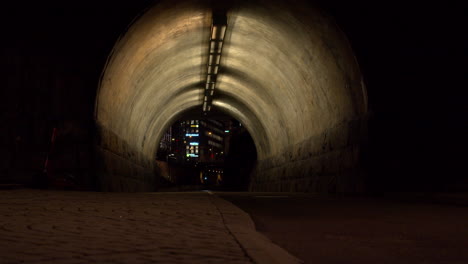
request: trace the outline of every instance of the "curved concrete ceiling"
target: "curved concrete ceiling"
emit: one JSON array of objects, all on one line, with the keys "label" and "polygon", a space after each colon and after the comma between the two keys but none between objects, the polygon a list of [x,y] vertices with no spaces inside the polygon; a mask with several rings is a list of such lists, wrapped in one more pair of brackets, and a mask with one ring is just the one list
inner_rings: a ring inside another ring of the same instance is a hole
[{"label": "curved concrete ceiling", "polygon": [[[359,69],[347,39],[330,18],[314,8],[296,1],[289,5],[287,1],[238,1],[227,9],[227,28],[213,100],[213,106],[237,119],[246,126],[255,142],[259,159],[264,159],[282,152],[286,147],[299,143],[332,127],[362,115],[367,111],[366,97]],[[129,28],[128,32],[118,41],[110,57],[101,81],[96,104],[96,121],[102,127],[112,132],[138,152],[148,157],[153,157],[161,136],[168,127],[185,112],[195,109],[199,112],[202,108],[207,69],[212,11],[207,1],[184,1],[174,4],[168,1],[158,4],[149,10]]]}]

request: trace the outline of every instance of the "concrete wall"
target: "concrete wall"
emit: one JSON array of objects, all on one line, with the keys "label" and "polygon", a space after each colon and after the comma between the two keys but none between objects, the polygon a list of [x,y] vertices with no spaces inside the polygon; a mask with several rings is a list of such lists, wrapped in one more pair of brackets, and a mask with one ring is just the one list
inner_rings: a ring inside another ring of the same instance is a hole
[{"label": "concrete wall", "polygon": [[154,163],[149,159],[137,151],[131,146],[115,134],[107,129],[100,127],[98,130],[98,136],[95,149],[96,161],[97,189],[104,191],[125,191],[130,192],[147,191],[155,191],[157,187],[157,179],[155,173]]},{"label": "concrete wall", "polygon": [[361,119],[340,124],[327,130],[322,134],[312,137],[292,146],[287,150],[279,155],[258,161],[255,169],[251,176],[250,191],[281,191],[292,192],[296,191],[303,192],[340,193],[362,193],[365,189],[365,173],[361,159],[361,147],[367,131],[367,120]]}]

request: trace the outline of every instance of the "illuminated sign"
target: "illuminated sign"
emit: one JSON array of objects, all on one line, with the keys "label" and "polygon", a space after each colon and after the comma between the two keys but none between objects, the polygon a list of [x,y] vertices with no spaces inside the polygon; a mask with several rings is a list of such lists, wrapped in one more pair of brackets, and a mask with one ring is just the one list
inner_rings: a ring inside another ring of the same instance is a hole
[{"label": "illuminated sign", "polygon": [[229,133],[231,131],[229,130],[225,130],[225,133]]},{"label": "illuminated sign", "polygon": [[185,136],[189,137],[193,137],[191,136],[196,137],[197,137],[200,135],[198,134],[185,134]]},{"label": "illuminated sign", "polygon": [[199,157],[199,155],[195,154],[189,154],[186,156],[191,157]]},{"label": "illuminated sign", "polygon": [[190,145],[194,146],[198,146],[200,144],[197,142],[190,142]]},{"label": "illuminated sign", "polygon": [[191,125],[191,127],[199,127],[199,125]]}]

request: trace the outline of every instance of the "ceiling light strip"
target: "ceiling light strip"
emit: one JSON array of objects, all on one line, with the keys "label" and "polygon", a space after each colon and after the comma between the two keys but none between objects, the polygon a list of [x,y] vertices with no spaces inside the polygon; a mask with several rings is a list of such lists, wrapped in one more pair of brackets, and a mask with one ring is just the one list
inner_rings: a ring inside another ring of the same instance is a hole
[{"label": "ceiling light strip", "polygon": [[227,23],[226,14],[213,14],[213,19],[211,28],[211,32],[209,44],[209,53],[208,57],[207,70],[206,83],[203,104],[203,111],[205,114],[211,110],[215,86],[220,65],[222,49],[226,31],[227,27]]}]

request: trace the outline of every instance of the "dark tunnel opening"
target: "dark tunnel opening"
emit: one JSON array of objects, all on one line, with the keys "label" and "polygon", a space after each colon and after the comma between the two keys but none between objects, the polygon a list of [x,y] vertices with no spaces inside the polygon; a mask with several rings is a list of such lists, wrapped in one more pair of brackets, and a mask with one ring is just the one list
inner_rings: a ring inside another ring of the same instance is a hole
[{"label": "dark tunnel opening", "polygon": [[245,126],[237,120],[227,115],[220,113],[208,116],[187,114],[170,125],[170,126],[162,136],[158,145],[155,157],[156,176],[160,179],[158,185],[158,190],[167,190],[186,191],[206,189],[224,191],[247,191],[250,183],[250,177],[257,160],[257,151],[253,139]]},{"label": "dark tunnel opening", "polygon": [[257,154],[254,142],[249,132],[245,129],[241,129],[235,134],[233,134],[230,142],[231,148],[225,160],[225,184],[223,189],[227,191],[247,191],[250,183],[250,177],[255,165],[257,158]]}]

